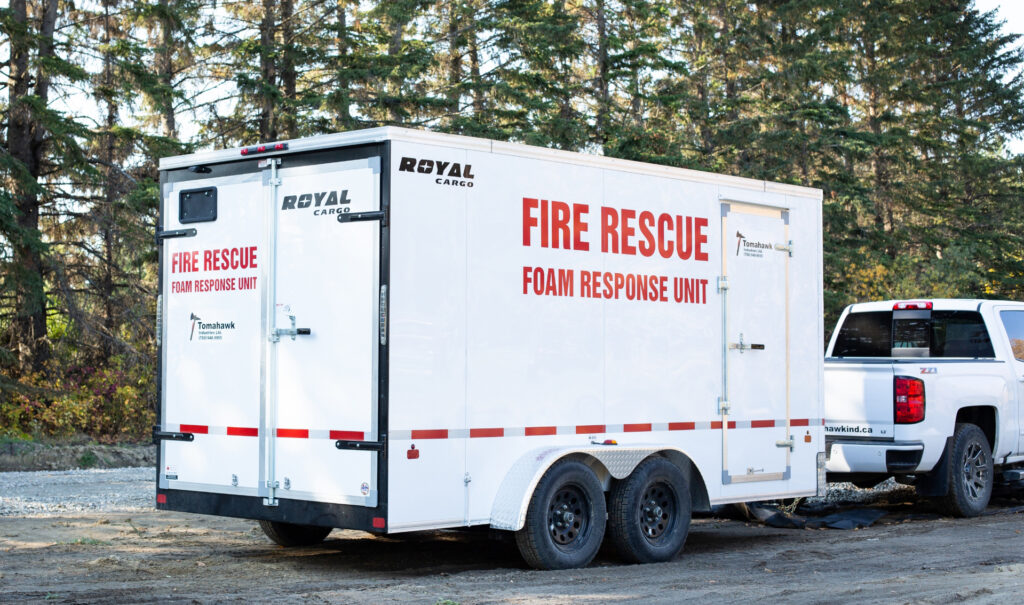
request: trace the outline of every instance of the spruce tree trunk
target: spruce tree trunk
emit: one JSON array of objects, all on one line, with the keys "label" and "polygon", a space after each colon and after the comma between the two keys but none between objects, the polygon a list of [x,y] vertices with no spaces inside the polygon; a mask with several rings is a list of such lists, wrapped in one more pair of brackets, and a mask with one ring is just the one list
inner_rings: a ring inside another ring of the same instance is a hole
[{"label": "spruce tree trunk", "polygon": [[292,139],[298,137],[297,124],[297,91],[296,48],[293,0],[281,0],[281,14],[280,18],[281,30],[281,42],[283,50],[281,64],[281,82],[283,97],[283,105],[281,113],[280,126],[282,138]]},{"label": "spruce tree trunk", "polygon": [[263,13],[260,25],[260,59],[261,89],[258,94],[260,100],[259,141],[271,141],[277,139],[277,126],[276,121],[274,92],[277,86],[277,76],[274,55],[276,26],[275,21],[275,0],[262,0]]},{"label": "spruce tree trunk", "polygon": [[[40,208],[38,180],[42,172],[42,161],[46,132],[25,100],[31,93],[44,107],[48,105],[50,77],[42,68],[33,73],[30,65],[42,65],[54,54],[53,37],[58,5],[58,0],[43,0],[38,5],[39,13],[33,16],[39,27],[38,33],[32,31],[26,0],[12,0],[9,10],[21,33],[10,36],[8,146],[9,154],[23,165],[30,180],[14,179],[11,190],[18,213],[16,220],[17,229],[10,241],[16,278],[15,313],[6,339],[8,346],[17,356],[19,371],[41,370],[50,356],[47,339],[43,249],[39,228]],[[37,44],[36,58],[32,60],[33,33]]]},{"label": "spruce tree trunk", "polygon": [[177,140],[178,134],[174,104],[173,88],[174,66],[173,62],[175,42],[174,37],[175,24],[170,14],[169,0],[160,0],[160,47],[157,52],[156,60],[157,74],[162,88],[159,108],[162,135]]}]

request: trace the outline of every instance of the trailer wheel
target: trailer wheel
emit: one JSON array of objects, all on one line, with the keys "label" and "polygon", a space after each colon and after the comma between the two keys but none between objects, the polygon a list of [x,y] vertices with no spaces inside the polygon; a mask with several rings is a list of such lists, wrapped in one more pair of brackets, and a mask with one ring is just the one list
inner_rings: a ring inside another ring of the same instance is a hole
[{"label": "trailer wheel", "polygon": [[516,542],[522,556],[530,566],[540,569],[562,569],[582,567],[590,563],[599,550],[605,533],[606,509],[602,486],[593,470],[581,462],[568,460],[555,463],[543,476],[534,490],[528,508],[524,527],[516,533]]},{"label": "trailer wheel", "polygon": [[622,557],[636,563],[662,562],[672,559],[682,548],[687,537],[691,518],[691,497],[687,479],[677,466],[664,458],[652,457],[642,462],[625,480],[618,482],[613,486],[609,503],[609,538]]},{"label": "trailer wheel", "polygon": [[988,441],[981,429],[974,424],[958,423],[953,437],[949,454],[949,490],[943,501],[944,506],[953,516],[973,517],[982,513],[988,505],[993,486],[993,461]]},{"label": "trailer wheel", "polygon": [[259,525],[270,540],[279,545],[286,547],[309,546],[321,543],[333,529],[329,527],[303,525],[272,521],[260,520]]}]

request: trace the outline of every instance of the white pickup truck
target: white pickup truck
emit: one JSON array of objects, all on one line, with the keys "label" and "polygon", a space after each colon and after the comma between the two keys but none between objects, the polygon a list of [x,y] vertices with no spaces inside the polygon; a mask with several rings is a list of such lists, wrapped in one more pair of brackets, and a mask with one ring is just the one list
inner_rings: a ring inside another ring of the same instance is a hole
[{"label": "white pickup truck", "polygon": [[828,346],[825,363],[825,425],[828,481],[849,481],[862,486],[873,485],[890,476],[915,486],[919,494],[940,498],[950,514],[973,517],[986,509],[995,481],[1020,482],[1024,450],[1024,303],[981,300],[938,299],[929,301],[889,301],[854,304],[845,308]]}]

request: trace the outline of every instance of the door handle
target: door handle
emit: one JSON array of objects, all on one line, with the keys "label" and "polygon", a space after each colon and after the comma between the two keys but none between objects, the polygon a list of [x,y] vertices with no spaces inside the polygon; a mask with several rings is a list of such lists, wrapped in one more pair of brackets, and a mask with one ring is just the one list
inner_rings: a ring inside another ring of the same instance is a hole
[{"label": "door handle", "polygon": [[729,350],[739,350],[741,354],[746,350],[765,350],[765,344],[745,343],[743,338],[743,334],[741,332],[738,343],[729,343]]},{"label": "door handle", "polygon": [[291,325],[291,329],[275,329],[273,335],[273,341],[276,342],[283,336],[290,336],[293,341],[297,335],[311,335],[311,328],[296,328],[296,320],[294,315],[288,315]]}]

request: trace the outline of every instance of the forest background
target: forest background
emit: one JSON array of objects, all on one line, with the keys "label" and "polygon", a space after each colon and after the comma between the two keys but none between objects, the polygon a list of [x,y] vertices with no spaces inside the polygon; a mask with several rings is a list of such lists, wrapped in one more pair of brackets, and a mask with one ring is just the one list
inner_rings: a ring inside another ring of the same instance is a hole
[{"label": "forest background", "polygon": [[977,11],[971,0],[383,0],[12,0],[0,12],[0,438],[59,438],[77,435],[104,442],[146,439],[155,419],[157,161],[162,156],[383,125],[402,125],[810,186],[824,190],[826,333],[847,302],[890,297],[1022,297],[1024,293],[1024,157],[1007,147],[1024,127],[1024,56],[1015,37],[1002,33],[997,15]]}]

